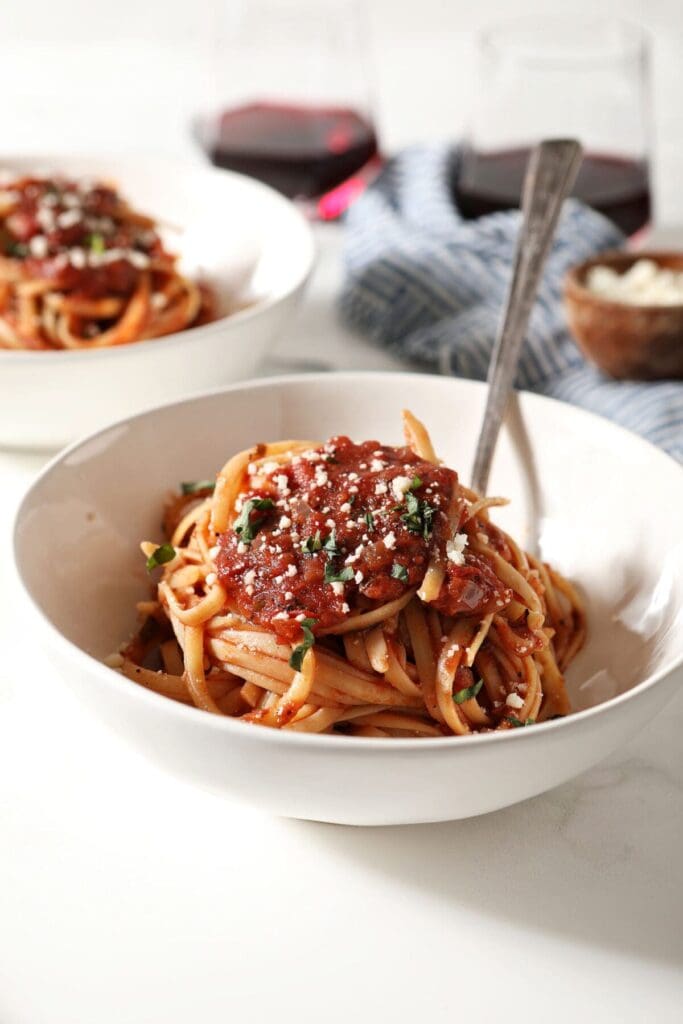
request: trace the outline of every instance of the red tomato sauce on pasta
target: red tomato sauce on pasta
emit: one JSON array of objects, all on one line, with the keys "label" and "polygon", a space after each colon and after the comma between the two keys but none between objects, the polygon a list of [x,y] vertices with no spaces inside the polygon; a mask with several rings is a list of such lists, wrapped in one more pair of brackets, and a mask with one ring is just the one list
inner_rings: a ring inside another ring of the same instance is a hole
[{"label": "red tomato sauce on pasta", "polygon": [[[458,477],[453,470],[422,460],[410,448],[383,446],[374,441],[356,444],[346,437],[335,437],[323,446],[296,455],[287,464],[258,462],[248,467],[252,486],[238,497],[232,527],[221,536],[215,566],[231,607],[249,620],[273,630],[283,640],[293,642],[301,637],[301,621],[315,619],[314,632],[335,626],[354,613],[368,611],[400,597],[421,584],[430,560],[436,557],[445,569],[445,580],[434,606],[447,614],[480,614],[508,603],[512,595],[501,584],[486,561],[468,552],[449,557],[453,515],[459,515]],[[268,503],[259,509],[254,500]]]},{"label": "red tomato sauce on pasta", "polygon": [[151,219],[129,210],[115,189],[96,183],[91,186],[64,179],[25,178],[14,182],[4,198],[9,200],[10,211],[4,221],[0,243],[0,253],[22,261],[27,278],[52,280],[56,286],[89,298],[96,298],[105,295],[129,295],[134,289],[141,273],[152,265],[172,268],[174,260],[165,251]]}]

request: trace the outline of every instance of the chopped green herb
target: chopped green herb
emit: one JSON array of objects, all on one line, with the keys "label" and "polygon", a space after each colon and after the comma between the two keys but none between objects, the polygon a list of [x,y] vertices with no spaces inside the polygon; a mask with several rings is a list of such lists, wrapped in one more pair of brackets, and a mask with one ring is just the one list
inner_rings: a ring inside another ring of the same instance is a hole
[{"label": "chopped green herb", "polygon": [[302,642],[294,648],[289,660],[289,665],[297,672],[301,670],[304,657],[315,642],[315,638],[312,629],[316,625],[317,620],[313,618],[306,618],[301,623],[304,638]]},{"label": "chopped green herb", "polygon": [[365,512],[364,517],[365,522],[369,530],[375,529],[375,524],[373,514],[370,510]]},{"label": "chopped green herb", "polygon": [[480,679],[473,684],[458,691],[453,694],[453,701],[458,705],[477,696],[483,685],[483,679]]},{"label": "chopped green herb", "polygon": [[253,540],[262,524],[260,520],[254,523],[250,519],[253,510],[262,511],[269,510],[274,508],[274,503],[270,498],[263,499],[253,498],[247,500],[244,504],[239,516],[234,523],[234,532],[240,536],[240,540],[249,545]]},{"label": "chopped green herb", "polygon": [[412,479],[412,481],[408,490],[411,491],[418,489],[422,485],[422,481],[419,476],[415,475]]},{"label": "chopped green herb", "polygon": [[339,555],[340,551],[337,545],[335,531],[333,528],[330,534],[323,544],[323,548],[328,554],[330,558]]},{"label": "chopped green herb", "polygon": [[306,553],[312,554],[324,549],[330,557],[334,557],[340,553],[336,541],[334,528],[329,536],[323,541],[320,530],[316,531],[315,535],[311,535],[302,542],[301,549]]},{"label": "chopped green herb", "polygon": [[519,718],[513,715],[505,717],[504,721],[508,722],[513,728],[517,728],[535,724],[535,719],[530,718],[525,721],[520,720]]},{"label": "chopped green herb", "polygon": [[401,518],[410,532],[421,534],[426,541],[429,537],[433,527],[433,520],[436,510],[425,501],[417,498],[413,493],[409,492],[405,496],[405,503],[407,511],[402,514]]},{"label": "chopped green herb", "polygon": [[320,531],[318,530],[314,536],[310,536],[303,541],[301,545],[302,551],[311,554],[322,549],[323,544]]},{"label": "chopped green herb", "polygon": [[215,488],[215,480],[198,480],[200,481],[182,482],[180,485],[182,495],[190,495],[201,491],[208,490],[213,491]]},{"label": "chopped green herb", "polygon": [[169,562],[176,556],[176,552],[174,546],[168,542],[157,547],[153,553],[148,558],[146,564],[147,571],[150,572],[161,565]]},{"label": "chopped green herb", "polygon": [[17,241],[13,241],[8,244],[7,249],[8,255],[15,258],[22,258],[27,255],[28,249],[25,244]]},{"label": "chopped green herb", "polygon": [[104,252],[106,247],[104,237],[98,233],[94,233],[89,236],[89,248],[92,253],[100,254]]},{"label": "chopped green herb", "polygon": [[324,583],[346,582],[352,579],[354,575],[354,572],[351,566],[344,567],[338,572],[336,571],[332,562],[328,561],[325,566],[324,577]]},{"label": "chopped green herb", "polygon": [[349,495],[348,500],[349,505],[352,506],[354,505],[356,501],[357,496],[355,493]]},{"label": "chopped green herb", "polygon": [[397,562],[394,562],[391,569],[391,577],[399,580],[403,582],[407,582],[409,578],[407,568],[403,565]]}]

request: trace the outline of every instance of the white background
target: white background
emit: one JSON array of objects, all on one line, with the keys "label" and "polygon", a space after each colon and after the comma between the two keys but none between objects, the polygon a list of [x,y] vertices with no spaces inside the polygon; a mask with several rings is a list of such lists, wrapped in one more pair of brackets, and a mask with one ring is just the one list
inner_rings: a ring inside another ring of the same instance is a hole
[{"label": "white background", "polygon": [[[173,153],[192,151],[183,126],[212,82],[210,60],[215,6],[236,7],[234,0],[31,0],[5,0],[0,6],[0,93],[3,103],[1,119],[4,151],[73,148],[134,148]],[[659,220],[683,224],[683,202],[680,185],[683,174],[683,5],[680,0],[409,0],[359,0],[372,29],[372,66],[377,117],[385,149],[389,151],[413,141],[455,137],[465,128],[474,96],[475,34],[483,26],[512,16],[535,12],[573,14],[578,20],[601,16],[630,19],[643,25],[652,37],[654,61],[654,168]]]},{"label": "white background", "polygon": [[[0,664],[0,1024],[215,1024],[219,1022],[421,1021],[679,1022],[683,1003],[683,702],[680,698],[626,749],[575,782],[516,808],[477,820],[418,828],[361,830],[269,819],[164,776],[86,717],[37,651],[14,599],[8,536],[13,507],[43,459],[0,453],[0,620],[4,626]],[[5,151],[135,149],[188,154],[192,147],[179,129],[201,89],[208,4],[194,0],[5,3],[0,8],[0,120]],[[371,4],[379,125],[388,150],[414,140],[455,136],[463,128],[472,98],[472,38],[477,26],[512,12],[568,8],[578,14],[602,10],[636,18],[653,29],[655,49],[655,158],[659,218],[665,226],[682,222],[683,123],[681,77],[683,6],[680,0],[524,3],[374,0]],[[390,361],[334,325],[330,307],[339,283],[338,238],[328,232],[318,273],[296,327],[278,346],[281,356],[312,354],[338,366],[384,366]]]}]

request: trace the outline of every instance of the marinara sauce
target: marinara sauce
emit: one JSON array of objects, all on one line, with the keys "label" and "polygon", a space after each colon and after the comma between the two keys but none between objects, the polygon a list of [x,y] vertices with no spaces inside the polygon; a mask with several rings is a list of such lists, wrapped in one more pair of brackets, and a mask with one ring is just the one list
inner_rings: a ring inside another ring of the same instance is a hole
[{"label": "marinara sauce", "polygon": [[115,189],[98,181],[91,184],[62,179],[26,177],[13,182],[0,193],[0,256],[18,260],[28,279],[40,278],[52,281],[54,287],[94,299],[107,295],[129,295],[135,288],[142,272],[153,264],[157,268],[166,264],[172,269],[174,260],[165,251],[152,219],[131,210]]},{"label": "marinara sauce", "polygon": [[340,435],[322,446],[294,456],[289,464],[250,465],[251,486],[238,497],[235,510],[238,515],[231,528],[220,537],[216,568],[230,605],[249,620],[273,630],[283,640],[294,642],[301,638],[301,621],[314,619],[313,632],[337,625],[350,615],[382,605],[419,586],[433,554],[443,563],[447,575],[434,607],[447,614],[482,614],[512,599],[487,562],[466,550],[448,553],[453,541],[448,511],[459,498],[457,473],[422,459],[407,447],[389,447],[370,441],[357,444]]}]

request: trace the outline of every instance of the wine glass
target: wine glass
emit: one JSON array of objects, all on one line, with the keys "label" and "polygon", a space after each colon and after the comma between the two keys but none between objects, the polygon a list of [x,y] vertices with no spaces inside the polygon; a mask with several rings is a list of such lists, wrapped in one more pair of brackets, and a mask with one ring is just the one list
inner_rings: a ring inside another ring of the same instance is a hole
[{"label": "wine glass", "polygon": [[542,138],[575,137],[583,144],[585,156],[572,194],[608,217],[630,237],[648,224],[650,217],[648,150],[650,122],[648,45],[641,30],[629,24],[612,20],[587,20],[563,15],[517,19],[483,33],[479,43],[479,90],[460,166],[457,197],[463,216],[470,217],[518,206],[525,166],[531,147]]},{"label": "wine glass", "polygon": [[367,31],[361,6],[354,0],[223,0],[218,5],[213,50],[213,104],[196,123],[196,135],[214,164],[259,178],[290,197],[305,201],[320,217],[336,216],[364,184],[355,176],[377,156],[377,139],[372,118],[368,77]]}]

